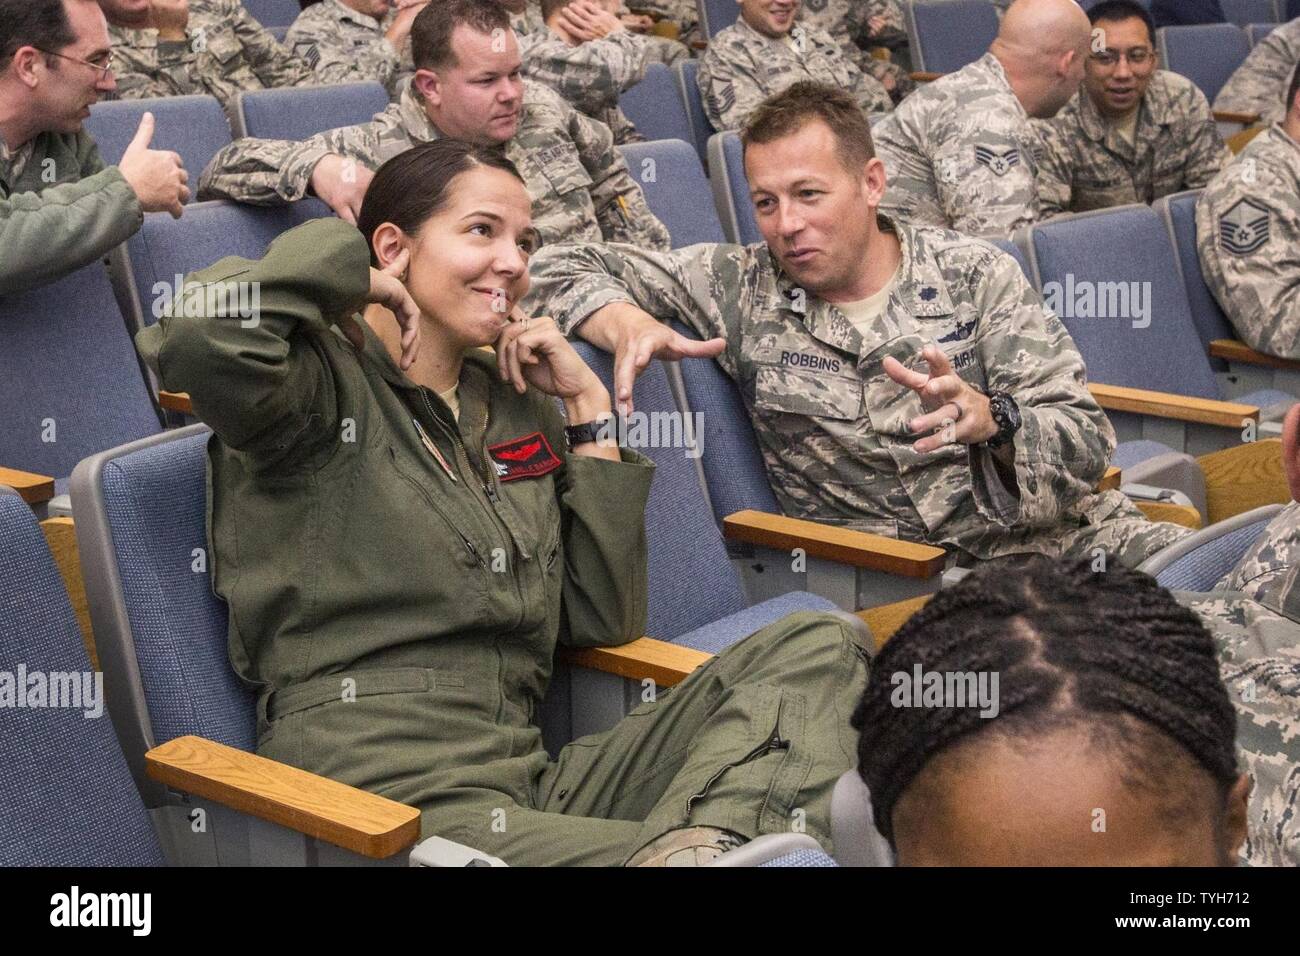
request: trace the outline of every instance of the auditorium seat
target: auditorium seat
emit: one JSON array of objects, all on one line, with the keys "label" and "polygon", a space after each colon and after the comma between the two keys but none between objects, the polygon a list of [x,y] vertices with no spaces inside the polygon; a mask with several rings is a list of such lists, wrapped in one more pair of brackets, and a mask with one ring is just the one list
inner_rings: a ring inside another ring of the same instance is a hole
[{"label": "auditorium seat", "polygon": [[734,0],[695,0],[699,16],[699,21],[707,39],[710,40],[720,32],[737,21],[739,14],[739,4]]},{"label": "auditorium seat", "polygon": [[1252,23],[1245,28],[1252,48],[1259,43],[1272,32],[1279,24],[1266,22],[1267,23]]},{"label": "auditorium seat", "polygon": [[1191,79],[1212,103],[1225,83],[1250,52],[1250,44],[1245,32],[1234,23],[1163,27],[1157,30],[1157,43],[1163,67]]},{"label": "auditorium seat", "polygon": [[732,130],[711,135],[708,144],[708,166],[714,201],[727,241],[746,245],[764,241],[757,224],[743,162],[743,150],[739,135]]},{"label": "auditorium seat", "polygon": [[696,153],[689,144],[679,139],[667,139],[619,147],[633,178],[642,188],[651,211],[669,230],[674,248],[700,243],[720,243],[726,240],[713,203],[708,181]]},{"label": "auditorium seat", "polygon": [[152,149],[173,151],[179,154],[190,177],[190,186],[193,193],[201,173],[215,154],[231,142],[230,126],[219,102],[209,95],[194,95],[146,99],[106,101],[94,104],[84,126],[94,139],[106,165],[117,165],[134,137],[145,112],[153,112],[155,119],[155,132],[151,145]]},{"label": "auditorium seat", "polygon": [[623,112],[645,138],[650,141],[676,139],[692,144],[694,140],[693,128],[672,70],[662,63],[652,63],[647,69],[643,79],[620,95],[619,105]]},{"label": "auditorium seat", "polygon": [[52,694],[56,674],[73,675],[78,692],[77,707],[63,706],[0,706],[0,866],[140,867],[162,864],[162,849],[135,788],[106,710],[102,690],[96,694],[90,664],[65,586],[32,511],[13,490],[0,486],[0,655],[6,668],[22,666],[28,677],[16,678],[18,693],[27,695],[30,678],[42,674]]},{"label": "auditorium seat", "polygon": [[933,0],[929,2],[914,1],[903,8],[914,70],[925,72],[946,73],[956,71],[982,57],[998,33],[1000,23],[997,10],[988,0]]},{"label": "auditorium seat", "polygon": [[243,5],[254,18],[265,27],[286,27],[292,25],[301,12],[301,7],[297,0],[242,0]]},{"label": "auditorium seat", "polygon": [[1137,570],[1152,575],[1161,586],[1174,590],[1205,592],[1215,589],[1219,582],[1235,567],[1277,514],[1283,510],[1283,504],[1270,504],[1248,511],[1202,529],[1191,536],[1147,559]]},{"label": "auditorium seat", "polygon": [[1227,22],[1245,28],[1253,24],[1276,23],[1278,13],[1275,0],[1219,0]]},{"label": "auditorium seat", "polygon": [[302,141],[327,130],[370,122],[376,114],[389,106],[389,96],[383,85],[374,81],[314,87],[289,87],[240,92],[237,96],[233,123],[235,136]]},{"label": "auditorium seat", "polygon": [[[0,299],[0,408],[5,409],[5,424],[0,430],[0,465],[56,478],[56,493],[62,495],[75,465],[89,454],[162,431],[162,423],[103,263],[95,262],[54,283]],[[67,506],[56,502],[51,509],[63,513]]]},{"label": "auditorium seat", "polygon": [[707,163],[707,143],[714,130],[705,112],[697,78],[699,62],[693,58],[676,63],[673,68],[675,80],[692,129],[691,141],[698,153],[702,163]]}]

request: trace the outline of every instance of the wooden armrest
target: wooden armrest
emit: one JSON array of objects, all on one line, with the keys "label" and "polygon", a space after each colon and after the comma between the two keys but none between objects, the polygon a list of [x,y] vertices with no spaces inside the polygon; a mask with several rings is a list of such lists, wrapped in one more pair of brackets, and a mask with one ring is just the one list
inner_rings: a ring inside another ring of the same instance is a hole
[{"label": "wooden armrest", "polygon": [[1205,476],[1207,499],[1207,521],[1212,524],[1263,505],[1289,502],[1291,497],[1282,461],[1282,444],[1280,439],[1263,439],[1199,456],[1197,460]]},{"label": "wooden armrest", "polygon": [[692,49],[700,51],[706,50],[708,46],[708,41],[704,40],[693,40],[690,45]]},{"label": "wooden armrest", "polygon": [[1230,111],[1214,110],[1213,117],[1216,122],[1237,123],[1247,126],[1252,126],[1261,121],[1262,117],[1259,113],[1249,113]]},{"label": "wooden armrest", "polygon": [[853,612],[867,624],[878,650],[882,647],[907,620],[931,599],[933,595],[929,594]]},{"label": "wooden armrest", "polygon": [[1165,502],[1136,500],[1132,503],[1151,521],[1173,523],[1198,531],[1202,526],[1202,521],[1200,513],[1194,506]]},{"label": "wooden armrest", "polygon": [[646,637],[642,637],[627,644],[615,647],[575,648],[561,647],[557,649],[557,658],[567,664],[613,674],[633,680],[652,679],[658,686],[665,687],[679,683],[713,656],[709,653]]},{"label": "wooden armrest", "polygon": [[927,82],[931,82],[940,78],[944,73],[924,71],[912,71],[909,75],[912,80],[919,83]]},{"label": "wooden armrest", "polygon": [[1090,383],[1088,387],[1093,397],[1104,410],[1126,412],[1235,429],[1240,429],[1244,421],[1251,420],[1258,423],[1259,409],[1255,406],[1199,398],[1155,391]]},{"label": "wooden armrest", "polygon": [[1118,490],[1122,484],[1122,470],[1115,466],[1109,466],[1106,470],[1103,477],[1096,485],[1095,490],[1099,492],[1110,490]]},{"label": "wooden armrest", "polygon": [[180,392],[160,391],[158,396],[160,405],[164,409],[192,416],[193,412],[190,396],[186,393]]},{"label": "wooden armrest", "polygon": [[905,577],[930,578],[943,572],[946,552],[939,548],[789,517],[750,510],[727,515],[722,525],[725,539],[786,551],[801,548],[809,556]]},{"label": "wooden armrest", "polygon": [[51,477],[0,467],[0,484],[13,488],[26,504],[33,505],[42,504],[55,497],[55,481]]},{"label": "wooden armrest", "polygon": [[420,837],[420,814],[417,809],[312,773],[195,736],[181,736],[146,753],[147,775],[178,791],[209,799],[241,812],[323,840],[369,858],[383,859],[413,845]]},{"label": "wooden armrest", "polygon": [[1224,360],[1287,370],[1300,370],[1300,360],[1283,358],[1258,352],[1240,340],[1229,339],[1212,340],[1209,346],[1209,355]]},{"label": "wooden armrest", "polygon": [[1234,155],[1240,154],[1257,136],[1265,130],[1265,125],[1248,127],[1233,134],[1224,141]]}]

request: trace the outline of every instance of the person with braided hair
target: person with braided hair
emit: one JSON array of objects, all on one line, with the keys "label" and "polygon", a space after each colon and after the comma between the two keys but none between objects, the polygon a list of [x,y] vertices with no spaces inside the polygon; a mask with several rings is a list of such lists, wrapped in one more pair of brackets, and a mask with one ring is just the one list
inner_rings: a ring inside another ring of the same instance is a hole
[{"label": "person with braided hair", "polygon": [[[1239,772],[1233,704],[1220,674],[1216,644],[1198,616],[1146,576],[1117,566],[1096,574],[1086,562],[1063,562],[1036,556],[984,564],[954,587],[944,589],[897,632],[876,657],[852,725],[860,732],[859,772],[870,790],[876,826],[890,844],[900,865],[1233,865],[1246,838],[1250,779]],[[949,698],[936,707],[906,686],[922,675],[996,675],[997,699],[992,708]]]}]

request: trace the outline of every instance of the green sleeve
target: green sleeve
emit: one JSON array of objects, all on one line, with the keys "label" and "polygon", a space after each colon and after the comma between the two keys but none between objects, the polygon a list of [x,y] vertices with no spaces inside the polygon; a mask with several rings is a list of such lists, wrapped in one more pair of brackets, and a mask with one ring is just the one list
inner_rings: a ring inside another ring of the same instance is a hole
[{"label": "green sleeve", "polygon": [[9,294],[49,282],[90,263],[130,237],[141,226],[143,215],[134,192],[116,167],[104,169],[78,181],[35,192],[16,193],[0,202],[0,294]]},{"label": "green sleeve", "polygon": [[[369,288],[369,252],[364,238],[355,228],[335,218],[311,221],[280,236],[259,262],[231,256],[189,277],[157,324],[137,334],[136,346],[165,389],[189,393],[195,413],[229,446],[252,456],[261,468],[272,464],[281,469],[302,462],[337,434],[338,414],[333,380],[320,336],[340,317],[352,314],[363,304]],[[154,296],[173,291],[155,287]]]}]

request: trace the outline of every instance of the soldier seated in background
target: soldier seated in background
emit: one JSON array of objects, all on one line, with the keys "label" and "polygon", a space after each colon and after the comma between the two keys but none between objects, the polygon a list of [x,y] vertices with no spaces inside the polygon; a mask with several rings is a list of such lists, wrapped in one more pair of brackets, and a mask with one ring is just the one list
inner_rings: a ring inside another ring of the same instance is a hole
[{"label": "soldier seated in background", "polygon": [[1209,184],[1197,204],[1196,217],[1198,254],[1205,280],[1242,340],[1256,350],[1289,359],[1300,359],[1300,63],[1293,70],[1285,100],[1285,119],[1254,138],[1244,151]]},{"label": "soldier seated in background", "polygon": [[231,115],[238,92],[298,85],[311,85],[318,82],[310,67],[282,46],[235,0],[98,0],[109,22],[118,97],[130,99],[206,93],[217,98]]},{"label": "soldier seated in background", "polygon": [[[861,731],[858,769],[870,792],[875,823],[903,866],[1233,866],[1247,836],[1249,778],[1240,772],[1234,741],[1237,719],[1220,671],[1214,642],[1199,619],[1146,576],[1117,567],[1099,574],[1086,562],[1062,563],[1038,557],[987,565],[937,595],[894,634],[874,660],[852,725]],[[935,695],[932,676],[954,691]],[[970,695],[968,674],[980,690]]]},{"label": "soldier seated in background", "polygon": [[430,0],[311,0],[290,28],[283,44],[311,67],[319,84],[373,81],[383,84],[392,96],[399,94],[401,86],[414,70],[410,55],[409,32],[415,16]]},{"label": "soldier seated in background", "polygon": [[1091,25],[1074,0],[1016,0],[1004,17],[997,37],[984,58],[920,88],[872,131],[891,183],[882,210],[893,216],[922,224],[942,226],[974,235],[1008,236],[1016,229],[1060,212],[1061,184],[1045,184],[1046,170],[1040,167],[1044,148],[1041,133],[1029,119],[1053,117],[1078,91],[1089,50]]},{"label": "soldier seated in background", "polygon": [[1214,110],[1260,115],[1264,122],[1270,124],[1280,122],[1284,119],[1286,111],[1282,98],[1293,71],[1300,62],[1300,16],[1288,22],[1280,25],[1256,44],[1247,57],[1220,90],[1213,104]]},{"label": "soldier seated in background", "polygon": [[879,81],[863,73],[828,33],[795,22],[801,0],[737,0],[741,7],[738,21],[715,35],[701,59],[698,82],[706,114],[714,128],[721,130],[740,129],[763,100],[800,80],[812,80],[847,90],[866,114],[892,109],[890,94]]},{"label": "soldier seated in background", "polygon": [[94,102],[114,91],[106,20],[93,0],[0,0],[0,296],[47,283],[90,263],[138,231],[144,212],[166,210],[179,217],[189,196],[188,177],[177,154],[149,149],[155,120],[146,114],[134,140],[116,166],[108,167],[82,124]]},{"label": "soldier seated in background", "polygon": [[863,72],[880,81],[890,91],[895,103],[915,89],[915,84],[900,65],[890,60],[878,60],[870,51],[874,48],[897,50],[905,57],[908,40],[898,0],[803,0],[798,16],[799,23],[816,28],[830,35]]},{"label": "soldier seated in background", "polygon": [[199,196],[262,204],[289,203],[314,192],[343,218],[354,222],[375,168],[416,144],[445,137],[501,148],[518,167],[533,199],[533,223],[543,241],[627,241],[649,249],[669,249],[669,231],[650,212],[642,192],[615,149],[608,127],[577,112],[550,90],[520,78],[521,56],[506,13],[496,0],[447,0],[424,7],[412,27],[412,49],[417,71],[402,98],[369,123],[322,133],[302,143],[244,138],[219,151],[201,177]]},{"label": "soldier seated in background", "polygon": [[1060,203],[1075,212],[1133,203],[1149,203],[1167,194],[1204,187],[1231,157],[1218,132],[1208,101],[1192,81],[1178,74],[1158,69],[1154,27],[1147,11],[1134,0],[1107,0],[1090,8],[1087,15],[1096,28],[1092,52],[1087,60],[1083,88],[1053,119],[1042,121],[1054,178],[1063,182],[1069,194]]},{"label": "soldier seated in background", "polygon": [[[1130,566],[1188,534],[1183,527],[1149,522],[1119,491],[1093,493],[1115,446],[1114,430],[1086,389],[1084,364],[1063,325],[1043,304],[1012,257],[979,240],[878,215],[887,173],[874,154],[867,120],[847,93],[818,84],[798,83],[761,105],[743,135],[746,173],[764,246],[698,244],[663,254],[618,244],[543,247],[530,266],[535,286],[566,331],[615,354],[616,402],[628,406],[636,373],[654,358],[713,355],[742,392],[776,498],[788,515],[948,548],[963,563],[1021,551],[1098,557],[1104,551]],[[710,342],[688,340],[662,323],[679,319]]]},{"label": "soldier seated in background", "polygon": [[[542,0],[541,6],[546,30],[530,36],[526,44],[521,41],[524,76],[553,89],[583,113],[609,126],[618,145],[645,140],[618,106],[619,95],[643,79],[649,60],[647,38],[624,27],[615,14],[619,0]],[[570,25],[584,17],[591,17],[610,31],[603,38],[584,41],[578,27]]]}]

